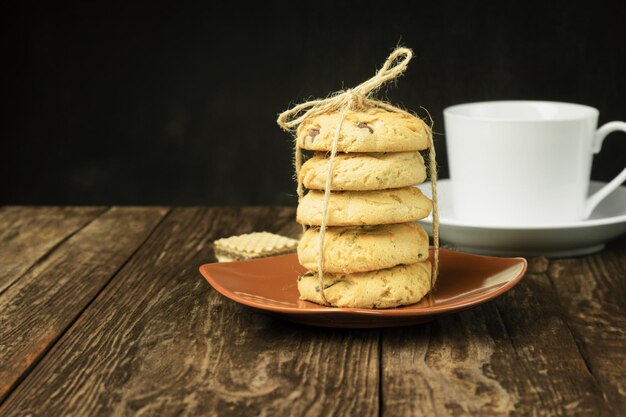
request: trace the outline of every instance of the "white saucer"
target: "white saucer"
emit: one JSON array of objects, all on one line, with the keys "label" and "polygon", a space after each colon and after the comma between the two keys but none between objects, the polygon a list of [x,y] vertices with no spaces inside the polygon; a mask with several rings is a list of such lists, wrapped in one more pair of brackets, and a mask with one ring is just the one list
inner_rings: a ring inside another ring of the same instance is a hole
[{"label": "white saucer", "polygon": [[[596,207],[590,219],[571,223],[548,225],[509,226],[472,224],[455,219],[451,199],[451,180],[446,179],[438,181],[440,228],[440,235],[442,243],[456,249],[471,253],[504,256],[532,256],[563,257],[589,254],[602,250],[606,242],[626,232],[626,186],[620,186]],[[431,194],[430,183],[417,185],[429,198]],[[431,234],[432,217],[419,221]],[[590,193],[602,187],[606,183],[591,181]]]}]

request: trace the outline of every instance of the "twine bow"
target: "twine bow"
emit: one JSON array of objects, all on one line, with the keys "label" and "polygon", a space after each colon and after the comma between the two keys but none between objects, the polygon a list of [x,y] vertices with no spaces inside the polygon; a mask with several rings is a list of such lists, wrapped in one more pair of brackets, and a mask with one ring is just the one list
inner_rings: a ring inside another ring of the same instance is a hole
[{"label": "twine bow", "polygon": [[[340,118],[333,137],[331,152],[329,159],[328,172],[325,183],[322,219],[320,227],[318,269],[319,293],[324,304],[330,304],[325,296],[323,282],[324,258],[324,242],[327,223],[329,200],[334,160],[336,156],[339,138],[343,122],[348,111],[361,111],[376,108],[413,117],[411,113],[382,101],[370,98],[383,84],[397,78],[403,74],[412,58],[413,54],[409,48],[397,48],[389,56],[380,70],[371,78],[351,89],[334,93],[329,98],[312,100],[295,106],[279,115],[277,122],[282,129],[289,132],[294,132],[302,122],[314,116],[327,113],[340,112]],[[439,236],[439,224],[437,198],[437,186],[436,157],[431,128],[426,124],[426,130],[429,137],[429,172],[431,181],[433,210],[433,244],[434,248],[433,267],[431,277],[431,290],[434,286],[438,275]],[[303,198],[303,186],[300,177],[300,171],[302,164],[302,151],[296,139],[294,164],[296,170],[298,202]]]},{"label": "twine bow", "polygon": [[351,110],[362,110],[374,108],[380,108],[388,111],[412,116],[411,114],[399,108],[378,100],[370,99],[369,96],[375,92],[385,83],[402,75],[406,69],[413,55],[412,51],[407,48],[397,48],[389,56],[382,67],[373,77],[353,88],[335,93],[325,99],[318,99],[299,104],[280,114],[277,120],[278,125],[286,131],[295,130],[302,122],[311,117],[319,114],[337,112],[347,108]]}]

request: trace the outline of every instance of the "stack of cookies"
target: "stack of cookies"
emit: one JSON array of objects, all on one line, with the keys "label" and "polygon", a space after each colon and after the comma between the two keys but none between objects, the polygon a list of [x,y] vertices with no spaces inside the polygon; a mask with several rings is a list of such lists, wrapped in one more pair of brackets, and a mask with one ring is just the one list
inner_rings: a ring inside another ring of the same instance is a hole
[{"label": "stack of cookies", "polygon": [[[428,259],[428,234],[414,221],[427,217],[432,209],[432,202],[412,185],[425,181],[426,173],[424,161],[419,152],[429,147],[429,128],[421,119],[404,114],[374,109],[368,111],[347,113],[340,128],[337,150],[332,172],[324,245],[324,264],[323,285],[325,298],[331,305],[339,307],[387,308],[416,303],[430,290],[431,265]],[[301,199],[297,212],[297,222],[308,226],[298,246],[299,261],[309,272],[298,278],[298,288],[302,299],[322,304],[318,277],[319,243],[324,204],[324,189],[329,168],[329,157],[334,137],[341,117],[338,112],[309,117],[299,127],[297,133],[297,147],[316,152],[301,168],[298,180],[310,191]]]}]

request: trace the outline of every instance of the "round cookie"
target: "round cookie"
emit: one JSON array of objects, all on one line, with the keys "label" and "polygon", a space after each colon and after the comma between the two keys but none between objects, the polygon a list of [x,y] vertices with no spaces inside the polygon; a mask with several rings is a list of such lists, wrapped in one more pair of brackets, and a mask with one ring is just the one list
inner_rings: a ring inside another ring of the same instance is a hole
[{"label": "round cookie", "polygon": [[[389,308],[416,303],[426,295],[430,289],[431,266],[429,260],[408,265],[400,265],[392,268],[375,271],[350,274],[325,274],[323,279],[324,291],[326,298],[331,305],[338,307],[367,308]],[[298,288],[301,299],[323,304],[319,290],[319,281],[316,273],[308,273],[298,278]]]},{"label": "round cookie", "polygon": [[[331,190],[352,190],[356,191],[371,190],[376,190],[405,187],[422,182],[426,179],[426,171],[423,158],[418,151],[411,152],[383,153],[358,153],[354,154],[338,153],[334,161]],[[300,179],[307,189],[324,190],[329,164],[329,159],[318,153],[304,163],[300,171]]]},{"label": "round cookie", "polygon": [[[364,112],[348,112],[342,124],[338,140],[338,152],[401,152],[422,150],[429,147],[428,125],[417,117],[375,109]],[[297,130],[297,144],[304,149],[318,151],[331,151],[332,143],[340,118],[340,113],[329,113],[311,117],[304,121]]]},{"label": "round cookie", "polygon": [[[373,226],[347,227],[333,227],[326,230],[324,242],[324,271],[330,273],[342,273],[346,274],[390,268],[402,264],[409,264],[427,260],[429,243],[427,234],[420,225],[413,223],[396,224]],[[318,271],[319,243],[319,228],[310,228],[303,235],[298,246],[298,256],[300,264],[309,270]]]},{"label": "round cookie", "polygon": [[[418,189],[414,187],[407,187],[398,189],[371,191],[347,191],[331,192],[329,200],[327,226],[347,226],[387,224],[412,222],[427,217],[432,209],[432,202]],[[308,225],[320,226],[322,218],[324,197],[323,191],[310,190],[302,199],[298,205],[296,218],[298,223]]]}]

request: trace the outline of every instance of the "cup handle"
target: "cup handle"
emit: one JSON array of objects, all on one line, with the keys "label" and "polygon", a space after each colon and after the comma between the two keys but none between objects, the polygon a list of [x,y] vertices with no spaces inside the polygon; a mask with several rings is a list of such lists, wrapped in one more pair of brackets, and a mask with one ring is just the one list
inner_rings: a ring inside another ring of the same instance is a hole
[{"label": "cup handle", "polygon": [[[615,178],[587,199],[585,206],[584,218],[587,219],[591,214],[597,205],[606,197],[626,180],[626,168],[624,168]],[[626,132],[626,122],[618,121],[614,121],[605,124],[596,131],[592,149],[594,154],[600,153],[603,141],[607,135],[615,131],[622,131]]]}]

